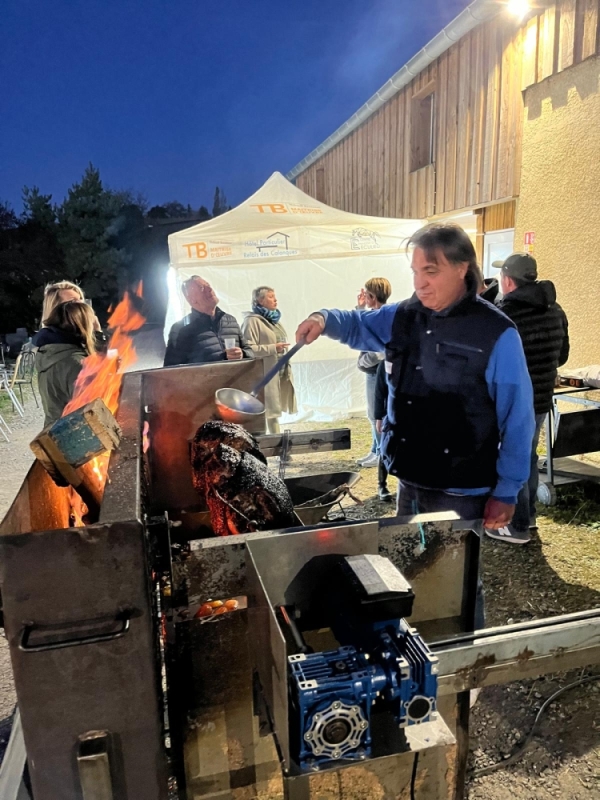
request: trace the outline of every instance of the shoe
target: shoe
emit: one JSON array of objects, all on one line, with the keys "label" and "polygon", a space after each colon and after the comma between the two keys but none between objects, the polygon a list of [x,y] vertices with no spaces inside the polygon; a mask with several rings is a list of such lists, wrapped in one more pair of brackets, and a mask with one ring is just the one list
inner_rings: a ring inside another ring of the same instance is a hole
[{"label": "shoe", "polygon": [[380,501],[387,502],[392,502],[394,498],[393,494],[389,490],[386,486],[379,486],[378,489],[378,497]]},{"label": "shoe", "polygon": [[362,465],[363,462],[368,460],[375,454],[371,451],[370,450],[367,454],[357,459],[357,464]]},{"label": "shoe", "polygon": [[523,532],[517,531],[511,524],[498,529],[485,529],[485,532],[490,538],[508,542],[510,543],[523,545],[528,543],[532,540],[529,531]]},{"label": "shoe", "polygon": [[368,457],[360,461],[359,462],[360,466],[367,468],[374,467],[378,466],[379,460],[379,456],[375,453],[371,453]]},{"label": "shoe", "polygon": [[529,530],[534,530],[534,531],[538,529],[537,521],[537,517],[534,517],[530,519]]}]

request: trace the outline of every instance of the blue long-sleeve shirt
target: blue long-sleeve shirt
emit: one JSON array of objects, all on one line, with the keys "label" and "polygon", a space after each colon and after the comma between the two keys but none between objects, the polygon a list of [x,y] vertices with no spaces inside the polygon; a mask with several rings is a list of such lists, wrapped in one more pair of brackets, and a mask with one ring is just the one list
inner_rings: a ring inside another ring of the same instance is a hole
[{"label": "blue long-sleeve shirt", "polygon": [[[529,476],[531,449],[535,423],[533,411],[533,392],[521,340],[517,330],[509,327],[498,339],[488,361],[485,377],[490,397],[495,405],[500,436],[500,444],[496,468],[498,479],[495,487],[483,487],[476,489],[455,489],[449,487],[444,491],[460,494],[484,494],[491,491],[494,498],[513,505],[522,486]],[[397,304],[384,306],[367,314],[358,311],[324,310],[319,311],[325,319],[324,335],[358,350],[384,351],[391,338],[393,320],[397,310]]]}]

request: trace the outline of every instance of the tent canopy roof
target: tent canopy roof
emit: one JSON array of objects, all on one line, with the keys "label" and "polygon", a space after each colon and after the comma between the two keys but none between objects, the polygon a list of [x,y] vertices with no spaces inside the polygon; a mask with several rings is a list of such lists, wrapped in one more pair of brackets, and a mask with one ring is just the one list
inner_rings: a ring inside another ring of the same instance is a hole
[{"label": "tent canopy roof", "polygon": [[407,239],[419,225],[419,221],[372,217],[342,211],[315,200],[292,184],[280,172],[274,172],[264,185],[242,204],[220,216],[170,235],[169,242],[171,265],[178,270],[203,265],[248,266],[253,262],[350,257],[405,252]]}]

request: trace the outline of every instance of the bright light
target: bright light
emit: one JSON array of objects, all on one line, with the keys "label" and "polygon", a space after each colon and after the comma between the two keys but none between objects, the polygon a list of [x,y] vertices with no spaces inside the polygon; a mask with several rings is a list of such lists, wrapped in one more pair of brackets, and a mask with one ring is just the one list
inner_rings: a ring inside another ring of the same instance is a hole
[{"label": "bright light", "polygon": [[528,0],[508,0],[507,6],[507,10],[513,15],[519,19],[521,19],[530,11],[531,7]]}]

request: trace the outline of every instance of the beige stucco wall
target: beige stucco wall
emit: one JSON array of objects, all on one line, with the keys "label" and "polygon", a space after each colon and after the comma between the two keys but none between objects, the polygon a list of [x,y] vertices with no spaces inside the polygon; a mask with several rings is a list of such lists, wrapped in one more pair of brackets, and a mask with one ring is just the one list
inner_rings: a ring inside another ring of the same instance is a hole
[{"label": "beige stucco wall", "polygon": [[558,299],[569,317],[571,345],[570,366],[575,367],[600,362],[600,58],[592,58],[525,91],[522,176],[515,231],[515,249],[523,251],[525,231],[535,231],[534,254],[537,260],[540,277],[555,281]]}]

